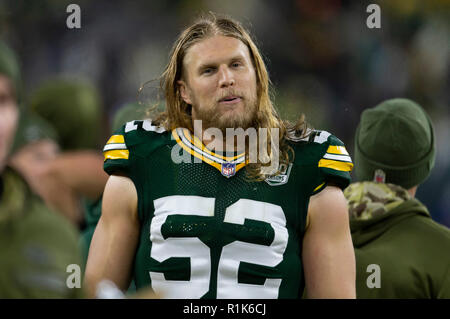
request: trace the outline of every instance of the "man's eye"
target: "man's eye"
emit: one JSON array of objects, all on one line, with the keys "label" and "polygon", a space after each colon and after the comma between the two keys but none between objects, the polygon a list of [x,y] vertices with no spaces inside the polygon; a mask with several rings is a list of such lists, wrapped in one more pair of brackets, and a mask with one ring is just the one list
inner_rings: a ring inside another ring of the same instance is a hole
[{"label": "man's eye", "polygon": [[213,73],[214,69],[213,71],[213,68],[207,68],[203,70],[202,73],[203,74],[209,74]]}]

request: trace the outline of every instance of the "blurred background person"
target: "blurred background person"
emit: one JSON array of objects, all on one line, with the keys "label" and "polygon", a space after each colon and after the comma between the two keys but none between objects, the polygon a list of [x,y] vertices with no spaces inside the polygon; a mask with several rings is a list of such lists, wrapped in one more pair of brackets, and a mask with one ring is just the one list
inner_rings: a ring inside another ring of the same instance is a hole
[{"label": "blurred background person", "polygon": [[24,110],[21,114],[13,144],[10,152],[9,165],[22,175],[30,186],[40,197],[45,199],[48,192],[45,181],[43,174],[49,166],[52,161],[56,158],[59,151],[56,132],[49,123],[37,115]]},{"label": "blurred background person", "polygon": [[[97,202],[93,205],[86,207],[85,218],[86,225],[81,234],[81,245],[84,267],[86,263],[89,251],[90,244],[96,227],[101,215],[102,199],[103,190],[107,180],[102,178],[103,186]],[[124,124],[133,120],[141,120],[147,118],[147,108],[144,106],[137,103],[127,103],[117,111],[114,117],[112,125],[112,132],[114,132],[120,128]]]},{"label": "blurred background person", "polygon": [[[82,259],[83,275],[86,265],[90,246],[95,229],[101,216],[103,190],[106,184],[107,178],[105,180],[103,176],[97,181],[102,181],[101,190],[98,188],[97,200],[84,206],[85,227],[81,230],[80,239],[80,247],[82,255]],[[112,133],[119,129],[124,124],[133,120],[142,120],[150,117],[149,108],[138,103],[127,103],[116,111],[112,123]],[[134,280],[133,279],[126,293],[128,295],[135,293],[136,291]],[[94,177],[86,175],[85,180],[88,181]],[[144,291],[145,297],[152,297],[152,295],[146,295]],[[114,298],[118,298],[118,296],[114,294]],[[101,174],[104,174],[103,168],[102,170]],[[99,175],[101,173],[96,171]]]},{"label": "blurred background person", "polygon": [[19,66],[13,52],[2,42],[0,42],[0,76],[1,92],[0,99],[2,116],[0,117],[1,121],[0,130],[0,171],[4,169],[10,149],[14,140],[14,135],[16,130],[19,117],[18,100],[20,85],[20,75]]},{"label": "blurred background person", "polygon": [[[102,121],[102,104],[100,94],[93,84],[88,81],[77,79],[69,79],[57,77],[46,81],[33,91],[29,98],[31,109],[49,122],[53,123],[59,138],[60,151],[45,168],[39,175],[43,196],[50,207],[61,213],[71,221],[80,231],[80,246],[82,254],[82,267],[84,268],[87,258],[90,242],[97,223],[101,215],[102,193],[108,177],[103,168],[103,156],[100,149],[95,148],[99,142],[104,143],[101,139]],[[131,103],[118,110],[113,122],[113,128],[118,128],[127,121],[142,118],[147,108]],[[38,170],[34,169],[36,175]]]},{"label": "blurred background person", "polygon": [[86,226],[87,212],[98,210],[98,203],[108,176],[102,171],[103,157],[97,146],[101,141],[102,119],[102,104],[100,95],[96,87],[88,81],[77,79],[70,79],[55,77],[44,82],[35,89],[29,97],[31,109],[49,122],[53,124],[59,137],[59,144],[61,151],[55,159],[43,174],[43,179],[47,182],[48,194],[47,198],[51,205],[65,216],[82,231]]},{"label": "blurred background person", "polygon": [[450,229],[432,220],[428,209],[415,196],[418,188],[429,176],[434,166],[436,152],[433,126],[428,116],[419,105],[409,99],[390,99],[362,113],[355,137],[355,169],[358,182],[352,184],[344,191],[349,207],[351,229],[357,265],[357,298],[450,298]]},{"label": "blurred background person", "polygon": [[[8,157],[19,118],[23,110],[19,110],[18,102],[20,98],[20,71],[15,55],[4,43],[0,41],[0,298],[74,298],[83,296],[81,288],[70,288],[67,284],[67,267],[74,264],[79,266],[80,258],[77,243],[78,234],[76,230],[62,217],[47,208],[20,173],[8,165]],[[26,125],[19,128],[26,129]]]}]

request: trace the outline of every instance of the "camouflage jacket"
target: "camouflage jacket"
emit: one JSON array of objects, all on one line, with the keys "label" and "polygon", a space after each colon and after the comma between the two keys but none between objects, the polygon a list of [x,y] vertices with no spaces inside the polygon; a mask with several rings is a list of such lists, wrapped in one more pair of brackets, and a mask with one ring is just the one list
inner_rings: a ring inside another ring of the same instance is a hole
[{"label": "camouflage jacket", "polygon": [[69,287],[67,280],[72,273],[67,272],[67,266],[80,263],[80,256],[77,244],[78,236],[76,229],[63,217],[49,210],[44,204],[40,198],[33,194],[23,178],[11,169],[7,168],[1,175],[2,191],[0,195],[0,298],[76,298],[82,296],[82,289]]},{"label": "camouflage jacket", "polygon": [[450,298],[450,230],[432,220],[425,206],[416,199],[412,198],[407,191],[396,185],[371,182],[353,183],[343,192],[348,201],[350,217],[350,224],[355,252],[357,268],[357,280],[356,285],[358,298]]}]

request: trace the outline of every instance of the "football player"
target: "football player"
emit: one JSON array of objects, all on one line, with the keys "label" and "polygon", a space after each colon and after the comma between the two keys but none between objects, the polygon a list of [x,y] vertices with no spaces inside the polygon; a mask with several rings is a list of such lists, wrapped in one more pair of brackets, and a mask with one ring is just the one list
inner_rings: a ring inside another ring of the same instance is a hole
[{"label": "football player", "polygon": [[[150,287],[159,295],[166,298],[300,298],[306,285],[306,296],[310,298],[355,298],[355,258],[349,228],[347,206],[342,191],[349,183],[353,164],[342,142],[328,132],[300,130],[300,122],[295,126],[281,120],[272,104],[269,93],[270,80],[260,53],[246,30],[237,21],[212,14],[201,18],[184,30],[174,44],[162,82],[165,93],[166,111],[153,121],[145,120],[128,122],[110,138],[104,149],[104,169],[110,176],[104,191],[102,215],[95,231],[89,253],[85,281],[92,297],[98,283],[104,279],[112,280],[121,290],[126,290],[133,275],[137,288]],[[242,149],[232,141],[233,150],[207,147],[214,141],[210,133],[213,128],[225,133],[227,128],[258,129],[258,141],[263,140],[259,129],[265,128],[270,141],[267,146],[270,162],[280,162],[276,175],[263,173],[267,166],[264,160],[249,161],[252,146],[250,142]],[[201,120],[202,130],[195,130],[196,120]],[[271,147],[276,144],[279,151]]]}]

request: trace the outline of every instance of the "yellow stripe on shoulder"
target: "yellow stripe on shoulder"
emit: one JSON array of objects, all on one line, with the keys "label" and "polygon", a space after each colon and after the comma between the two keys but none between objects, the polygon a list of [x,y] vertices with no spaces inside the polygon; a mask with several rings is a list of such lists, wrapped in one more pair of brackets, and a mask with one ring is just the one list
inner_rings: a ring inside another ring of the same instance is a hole
[{"label": "yellow stripe on shoulder", "polygon": [[321,167],[328,168],[340,171],[349,172],[351,171],[353,167],[353,163],[348,162],[344,162],[326,159],[321,159],[318,164],[318,167]]},{"label": "yellow stripe on shoulder", "polygon": [[328,147],[327,152],[328,153],[332,154],[349,155],[345,147],[343,146],[336,146],[332,145]]},{"label": "yellow stripe on shoulder", "polygon": [[325,182],[323,182],[323,183],[317,186],[313,191],[314,192],[316,192],[317,191],[325,185]]},{"label": "yellow stripe on shoulder", "polygon": [[105,152],[104,153],[104,161],[106,161],[108,159],[114,160],[115,159],[128,159],[129,157],[129,151],[127,150],[110,150]]},{"label": "yellow stripe on shoulder", "polygon": [[112,144],[121,143],[125,143],[124,136],[122,135],[112,135],[109,140],[108,140],[106,144]]}]

